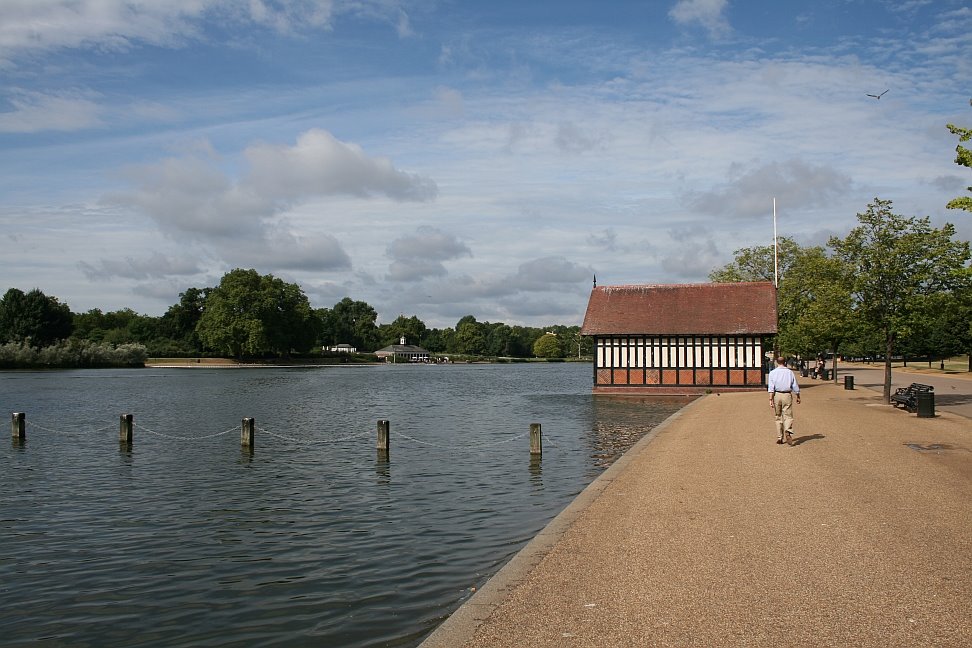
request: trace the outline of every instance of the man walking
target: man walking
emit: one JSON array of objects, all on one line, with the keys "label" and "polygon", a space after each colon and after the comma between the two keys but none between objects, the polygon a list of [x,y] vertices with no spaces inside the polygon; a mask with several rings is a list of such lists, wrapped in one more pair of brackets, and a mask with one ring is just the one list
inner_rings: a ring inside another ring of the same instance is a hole
[{"label": "man walking", "polygon": [[775,414],[775,423],[777,435],[777,444],[792,441],[792,427],[793,423],[792,410],[793,399],[794,395],[798,404],[800,403],[800,389],[794,373],[787,368],[783,357],[777,357],[776,366],[768,375],[768,391],[770,395],[770,402]]}]

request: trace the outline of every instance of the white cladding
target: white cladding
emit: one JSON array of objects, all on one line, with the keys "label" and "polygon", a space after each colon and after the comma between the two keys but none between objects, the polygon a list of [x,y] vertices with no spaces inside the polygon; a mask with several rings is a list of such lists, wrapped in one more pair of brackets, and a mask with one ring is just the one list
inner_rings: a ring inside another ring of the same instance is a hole
[{"label": "white cladding", "polygon": [[760,337],[709,337],[660,336],[640,337],[626,337],[596,338],[596,366],[603,368],[761,368],[763,361],[762,343]]}]

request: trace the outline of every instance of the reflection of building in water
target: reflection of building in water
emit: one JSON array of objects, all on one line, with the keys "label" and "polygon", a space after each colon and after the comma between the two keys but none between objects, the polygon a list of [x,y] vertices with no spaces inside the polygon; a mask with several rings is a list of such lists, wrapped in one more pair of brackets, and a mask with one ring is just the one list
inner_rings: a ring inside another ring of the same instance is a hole
[{"label": "reflection of building in water", "polygon": [[766,369],[764,339],[777,332],[776,288],[769,282],[604,286],[593,288],[580,334],[594,338],[594,393],[688,394],[708,391],[752,390],[765,388]]},{"label": "reflection of building in water", "polygon": [[591,400],[592,415],[590,435],[586,437],[590,450],[590,455],[598,466],[606,468],[675,412],[694,400],[698,395],[639,394],[634,396],[627,394],[605,394]]},{"label": "reflection of building in water", "polygon": [[378,357],[386,362],[430,362],[430,352],[418,346],[407,344],[405,336],[400,337],[400,343],[387,346],[375,352]]}]

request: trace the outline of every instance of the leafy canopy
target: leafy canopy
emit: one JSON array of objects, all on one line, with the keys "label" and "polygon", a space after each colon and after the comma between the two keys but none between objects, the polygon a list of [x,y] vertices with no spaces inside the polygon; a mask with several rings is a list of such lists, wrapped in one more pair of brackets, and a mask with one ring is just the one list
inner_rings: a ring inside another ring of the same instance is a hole
[{"label": "leafy canopy", "polygon": [[952,241],[956,229],[949,223],[939,229],[931,227],[929,218],[908,218],[892,213],[892,201],[875,198],[866,211],[857,215],[859,223],[844,239],[833,237],[829,241],[836,254],[853,272],[851,285],[856,311],[862,321],[880,333],[884,342],[885,368],[884,394],[886,402],[890,400],[891,358],[899,339],[907,337],[920,317],[925,313],[928,300],[937,293],[965,289],[968,277],[965,265],[970,257],[969,242]]},{"label": "leafy canopy", "polygon": [[[951,133],[959,136],[959,143],[956,147],[956,154],[955,163],[968,168],[972,168],[972,150],[962,146],[961,142],[966,142],[972,139],[972,129],[959,127],[953,124],[948,124],[946,126]],[[972,211],[972,197],[965,196],[953,199],[945,206],[949,209],[962,209],[968,211]],[[972,186],[968,186],[967,190],[972,192]],[[969,104],[972,105],[972,99]]]}]

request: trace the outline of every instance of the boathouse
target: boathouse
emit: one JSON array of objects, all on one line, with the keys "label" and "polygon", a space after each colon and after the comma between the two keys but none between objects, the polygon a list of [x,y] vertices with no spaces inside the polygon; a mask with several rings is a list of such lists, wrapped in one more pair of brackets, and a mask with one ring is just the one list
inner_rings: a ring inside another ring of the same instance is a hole
[{"label": "boathouse", "polygon": [[767,338],[777,333],[776,286],[767,282],[603,286],[593,288],[581,332],[594,340],[593,393],[634,394],[688,394],[716,391],[754,390],[765,388],[767,369]]},{"label": "boathouse", "polygon": [[378,358],[386,362],[421,362],[425,363],[430,362],[430,352],[418,346],[412,345],[406,343],[406,338],[402,336],[399,343],[387,346],[375,352]]}]

